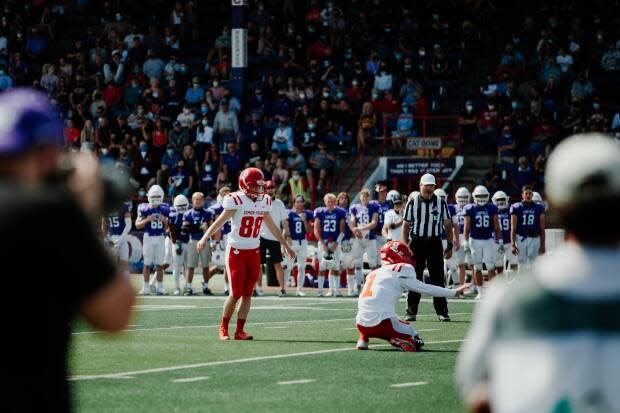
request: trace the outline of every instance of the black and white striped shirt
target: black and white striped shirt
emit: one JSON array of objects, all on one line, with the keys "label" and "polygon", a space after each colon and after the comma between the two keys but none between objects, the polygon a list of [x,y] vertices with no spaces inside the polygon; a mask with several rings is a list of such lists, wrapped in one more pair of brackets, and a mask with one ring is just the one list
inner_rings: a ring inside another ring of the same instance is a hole
[{"label": "black and white striped shirt", "polygon": [[417,236],[422,237],[439,237],[442,232],[443,224],[444,220],[451,218],[447,203],[434,194],[428,201],[418,194],[411,200],[407,203],[403,219],[410,223],[409,237]]}]

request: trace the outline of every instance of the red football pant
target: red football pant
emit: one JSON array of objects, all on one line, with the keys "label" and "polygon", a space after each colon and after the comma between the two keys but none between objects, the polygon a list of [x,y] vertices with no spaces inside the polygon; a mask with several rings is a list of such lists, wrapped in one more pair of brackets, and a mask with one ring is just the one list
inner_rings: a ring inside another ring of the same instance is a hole
[{"label": "red football pant", "polygon": [[237,300],[243,296],[247,297],[252,295],[256,283],[260,275],[260,255],[259,248],[242,250],[227,245],[225,260],[230,282],[230,295]]},{"label": "red football pant", "polygon": [[389,318],[384,320],[376,326],[367,327],[357,324],[357,328],[361,336],[365,338],[377,338],[389,341],[394,338],[404,339],[409,341],[415,336],[415,332],[410,324],[404,321],[394,318]]}]

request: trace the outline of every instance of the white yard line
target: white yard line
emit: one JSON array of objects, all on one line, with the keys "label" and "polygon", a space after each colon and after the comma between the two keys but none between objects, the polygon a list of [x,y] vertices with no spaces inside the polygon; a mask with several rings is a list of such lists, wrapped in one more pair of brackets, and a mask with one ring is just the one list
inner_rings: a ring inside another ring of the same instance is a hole
[{"label": "white yard line", "polygon": [[[176,326],[145,328],[133,328],[124,330],[124,332],[155,331],[175,330],[184,329],[191,329],[214,328],[219,327],[221,324],[214,324],[210,325],[198,325]],[[338,321],[349,321],[354,322],[354,317],[350,318],[342,318],[322,320],[299,320],[281,321],[248,323],[247,326],[258,326],[275,324],[308,323],[333,322]],[[72,335],[79,335],[102,334],[98,331],[83,331],[79,332],[73,332]],[[437,314],[418,314],[418,317],[435,317]],[[458,315],[469,315],[472,313],[450,313],[451,316]]]},{"label": "white yard line", "polygon": [[394,388],[413,387],[418,386],[422,386],[428,384],[428,382],[424,381],[420,381],[422,382],[413,382],[394,384],[390,385],[390,387]]},{"label": "white yard line", "polygon": [[[278,302],[292,301],[306,305],[310,304],[341,303],[345,304],[358,302],[356,297],[343,297],[339,298],[323,297],[320,298],[312,296],[306,297],[296,297],[291,295],[287,297],[268,296],[258,297],[253,297],[252,302],[269,301],[280,301]],[[138,299],[151,300],[186,300],[197,301],[201,300],[214,301],[222,301],[226,299],[226,296],[203,296],[201,295],[189,297],[185,296],[161,296],[150,295],[146,296],[138,296]],[[471,299],[449,299],[448,301],[452,303],[460,303],[475,304],[478,302]],[[431,303],[433,302],[432,298],[423,298],[419,301],[426,303]],[[405,297],[398,300],[402,302],[406,301]]]},{"label": "white yard line", "polygon": [[171,381],[171,382],[176,383],[185,383],[201,381],[209,379],[209,377],[207,376],[198,376],[200,377],[195,377],[176,379]]},{"label": "white yard line", "polygon": [[[73,376],[68,380],[75,381],[105,379],[139,375],[191,369],[233,364],[237,364],[258,361],[291,358],[322,354],[334,353],[350,351],[357,351],[356,347],[351,347],[322,350],[296,353],[280,354],[247,358],[206,362],[199,363],[173,366],[133,371],[126,372],[91,375],[81,375]],[[464,341],[462,338],[455,340],[431,341],[425,343],[432,344],[455,343]],[[389,344],[384,345],[377,345],[371,348],[389,346]]]},{"label": "white yard line", "polygon": [[282,381],[281,381],[276,384],[280,385],[284,385],[301,384],[311,383],[317,381],[313,379],[298,379],[300,380]]}]

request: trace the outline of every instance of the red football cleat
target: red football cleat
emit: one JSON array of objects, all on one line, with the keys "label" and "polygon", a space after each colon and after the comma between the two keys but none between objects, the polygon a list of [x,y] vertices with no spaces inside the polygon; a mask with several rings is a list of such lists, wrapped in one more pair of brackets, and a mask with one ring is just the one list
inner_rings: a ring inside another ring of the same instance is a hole
[{"label": "red football cleat", "polygon": [[239,332],[235,332],[234,337],[235,340],[253,340],[253,336],[249,335],[247,332],[243,331]]},{"label": "red football cleat", "polygon": [[224,327],[220,327],[219,336],[220,340],[230,340],[230,335],[229,337],[228,329]]},{"label": "red football cleat", "polygon": [[393,338],[389,341],[392,346],[393,346],[400,349],[401,351],[410,352],[416,352],[417,350],[415,344],[409,341],[398,338]]}]

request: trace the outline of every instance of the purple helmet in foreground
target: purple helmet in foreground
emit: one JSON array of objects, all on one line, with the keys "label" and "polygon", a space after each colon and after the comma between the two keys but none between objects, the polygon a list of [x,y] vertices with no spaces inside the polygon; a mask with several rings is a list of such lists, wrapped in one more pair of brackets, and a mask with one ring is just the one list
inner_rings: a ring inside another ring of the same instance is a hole
[{"label": "purple helmet in foreground", "polygon": [[0,94],[0,155],[18,155],[38,146],[63,146],[63,125],[58,112],[44,93],[28,88],[15,88]]}]

